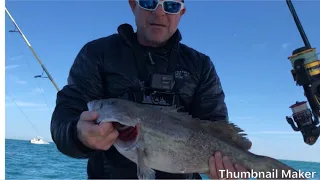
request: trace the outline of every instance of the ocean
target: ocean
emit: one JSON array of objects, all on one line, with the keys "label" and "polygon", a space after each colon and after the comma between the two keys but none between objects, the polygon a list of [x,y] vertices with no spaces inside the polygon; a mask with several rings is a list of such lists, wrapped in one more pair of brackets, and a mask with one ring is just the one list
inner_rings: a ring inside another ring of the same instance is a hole
[{"label": "ocean", "polygon": [[[5,173],[6,179],[86,179],[86,165],[87,161],[85,160],[74,159],[64,155],[57,150],[56,146],[52,143],[48,145],[36,145],[32,144],[28,141],[20,140],[14,140],[6,139],[5,144],[6,149],[5,152]],[[316,172],[314,179],[320,179],[320,163],[308,162],[297,161],[281,160],[285,163],[297,169],[307,172]],[[202,177],[206,180],[206,175]]]}]

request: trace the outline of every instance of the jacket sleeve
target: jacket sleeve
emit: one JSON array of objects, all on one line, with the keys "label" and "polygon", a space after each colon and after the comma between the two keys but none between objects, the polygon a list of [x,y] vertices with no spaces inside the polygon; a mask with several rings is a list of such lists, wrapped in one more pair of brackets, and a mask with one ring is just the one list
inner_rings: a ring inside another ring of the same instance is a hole
[{"label": "jacket sleeve", "polygon": [[205,56],[204,64],[203,62],[202,67],[202,71],[200,74],[200,81],[194,97],[191,110],[193,115],[194,116],[201,119],[214,121],[219,120],[228,120],[228,114],[227,107],[225,101],[225,95],[221,85],[221,83],[218,75],[213,64],[208,56]]},{"label": "jacket sleeve", "polygon": [[76,125],[82,112],[87,110],[87,102],[94,99],[100,99],[104,97],[103,85],[103,81],[100,75],[101,69],[103,65],[97,49],[93,46],[95,42],[90,42],[84,45],[76,57],[74,62],[69,72],[68,83],[62,90],[57,93],[56,107],[52,115],[51,124],[51,136],[59,151],[68,156],[76,158],[88,158],[88,153],[93,152],[93,150],[86,147],[82,144],[78,138]]}]

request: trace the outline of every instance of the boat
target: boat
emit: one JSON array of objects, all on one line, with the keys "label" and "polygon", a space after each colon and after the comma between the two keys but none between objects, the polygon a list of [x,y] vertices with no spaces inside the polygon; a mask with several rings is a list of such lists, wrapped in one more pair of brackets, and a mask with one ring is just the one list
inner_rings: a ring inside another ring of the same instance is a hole
[{"label": "boat", "polygon": [[44,141],[42,137],[40,136],[38,136],[29,141],[33,144],[49,144],[49,142]]}]

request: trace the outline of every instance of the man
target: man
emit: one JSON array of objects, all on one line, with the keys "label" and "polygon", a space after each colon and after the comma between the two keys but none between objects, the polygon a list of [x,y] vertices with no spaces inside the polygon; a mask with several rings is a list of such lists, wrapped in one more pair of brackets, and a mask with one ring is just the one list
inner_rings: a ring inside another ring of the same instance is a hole
[{"label": "man", "polygon": [[[179,0],[173,1],[143,0],[128,0],[135,18],[138,32],[134,33],[132,27],[126,24],[119,26],[117,34],[95,40],[88,43],[80,50],[69,73],[68,84],[57,95],[57,103],[52,117],[51,130],[53,140],[61,152],[71,157],[78,158],[89,158],[87,170],[89,179],[137,179],[136,165],[118,153],[112,145],[119,134],[110,123],[97,125],[94,120],[99,116],[96,112],[89,112],[86,105],[88,101],[113,97],[124,98],[134,101],[141,102],[141,84],[146,85],[150,76],[155,73],[174,73],[176,81],[174,92],[181,95],[175,100],[195,117],[206,120],[227,120],[227,110],[224,100],[224,95],[219,78],[209,57],[179,42],[182,38],[177,27],[181,18],[186,11],[184,3]],[[246,171],[241,165],[235,166],[227,159],[223,161],[221,153],[217,152],[214,157],[210,159],[210,178],[220,178],[221,175],[218,170],[241,171]],[[172,174],[156,171],[157,179],[201,178],[198,174],[186,175]]]}]

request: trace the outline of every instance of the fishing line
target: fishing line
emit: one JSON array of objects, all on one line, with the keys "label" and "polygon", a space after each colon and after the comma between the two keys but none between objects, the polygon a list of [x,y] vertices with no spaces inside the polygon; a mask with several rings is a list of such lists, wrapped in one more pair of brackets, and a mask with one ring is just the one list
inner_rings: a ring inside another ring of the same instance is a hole
[{"label": "fishing line", "polygon": [[[35,80],[40,92],[41,93],[47,107],[50,113],[52,113],[52,111],[49,106],[45,97],[43,90],[43,88],[41,88],[40,84],[38,80],[39,79],[35,79]],[[35,74],[32,69],[30,65],[26,59],[24,58],[23,58],[29,69],[33,74]]]},{"label": "fishing line", "polygon": [[10,95],[10,92],[9,94],[6,88],[5,91],[6,93],[18,108],[26,119],[32,126],[37,132],[39,135],[40,133],[33,123],[31,122],[23,111],[16,102],[13,97],[13,96]]}]

